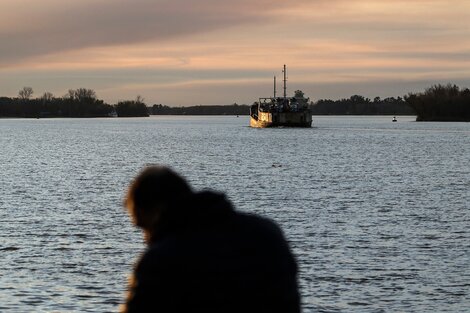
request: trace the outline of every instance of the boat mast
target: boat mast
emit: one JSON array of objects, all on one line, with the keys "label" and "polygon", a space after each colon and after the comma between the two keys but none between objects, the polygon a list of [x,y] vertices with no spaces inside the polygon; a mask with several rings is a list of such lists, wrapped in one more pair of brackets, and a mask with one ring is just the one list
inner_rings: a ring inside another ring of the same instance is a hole
[{"label": "boat mast", "polygon": [[286,84],[287,80],[286,71],[286,66],[285,64],[283,68],[284,80],[283,78],[284,86],[284,99],[285,101],[287,96],[286,93]]},{"label": "boat mast", "polygon": [[276,98],[276,76],[274,76],[274,98]]}]

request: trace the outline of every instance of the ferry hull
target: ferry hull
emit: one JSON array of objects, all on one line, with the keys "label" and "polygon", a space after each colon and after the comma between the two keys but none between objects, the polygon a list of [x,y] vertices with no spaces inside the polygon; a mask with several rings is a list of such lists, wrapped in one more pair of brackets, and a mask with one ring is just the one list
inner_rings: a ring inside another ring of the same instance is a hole
[{"label": "ferry hull", "polygon": [[253,116],[250,117],[250,126],[256,128],[281,127],[311,127],[312,123],[312,118],[311,114],[308,110],[307,112],[258,112],[257,119]]}]

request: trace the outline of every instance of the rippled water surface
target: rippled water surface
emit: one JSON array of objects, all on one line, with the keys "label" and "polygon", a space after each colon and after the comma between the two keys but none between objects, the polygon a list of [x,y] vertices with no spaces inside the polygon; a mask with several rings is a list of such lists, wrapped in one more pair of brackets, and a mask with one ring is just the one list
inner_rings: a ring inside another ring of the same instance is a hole
[{"label": "rippled water surface", "polygon": [[413,117],[399,117],[398,123],[392,123],[390,117],[314,117],[314,127],[310,129],[251,129],[247,117],[152,117],[139,119],[80,119],[0,120],[0,312],[114,312],[123,300],[128,275],[136,258],[144,248],[140,233],[132,228],[121,204],[128,183],[145,164],[154,163],[168,164],[186,177],[198,189],[209,188],[224,191],[239,210],[258,213],[270,217],[282,226],[299,263],[299,278],[304,312],[466,312],[470,306],[470,123],[415,123]]}]

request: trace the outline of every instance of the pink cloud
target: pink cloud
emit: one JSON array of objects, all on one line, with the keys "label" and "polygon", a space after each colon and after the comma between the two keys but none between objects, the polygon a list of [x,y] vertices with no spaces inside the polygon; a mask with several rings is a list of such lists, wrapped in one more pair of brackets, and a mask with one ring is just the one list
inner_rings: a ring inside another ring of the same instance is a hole
[{"label": "pink cloud", "polygon": [[272,11],[287,6],[300,5],[304,1],[254,0],[225,1],[209,0],[188,1],[184,0],[163,0],[159,1],[143,0],[120,0],[82,1],[71,4],[67,1],[46,0],[42,2],[21,0],[5,0],[0,6],[0,43],[0,65],[29,57],[63,51],[101,46],[133,44],[148,41],[160,41],[228,28],[242,24],[256,24],[268,19]]}]

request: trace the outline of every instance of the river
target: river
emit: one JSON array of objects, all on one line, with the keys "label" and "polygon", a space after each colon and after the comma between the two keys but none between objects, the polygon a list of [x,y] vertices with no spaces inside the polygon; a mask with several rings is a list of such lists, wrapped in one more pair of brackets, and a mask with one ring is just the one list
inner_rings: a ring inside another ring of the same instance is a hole
[{"label": "river", "polygon": [[145,247],[140,234],[131,224],[122,206],[123,197],[130,180],[147,164],[169,165],[184,176],[199,190],[208,188],[224,192],[239,210],[256,213],[271,218],[281,226],[298,261],[303,312],[464,312],[470,308],[470,123],[417,123],[412,116],[401,117],[393,124],[388,116],[349,117],[313,116],[314,127],[307,129],[255,129],[248,127],[248,117],[220,116],[215,117],[155,116],[149,118],[69,119],[0,119],[0,312],[114,312],[123,301],[128,277],[136,260]]}]

